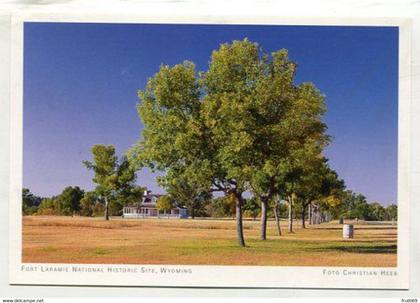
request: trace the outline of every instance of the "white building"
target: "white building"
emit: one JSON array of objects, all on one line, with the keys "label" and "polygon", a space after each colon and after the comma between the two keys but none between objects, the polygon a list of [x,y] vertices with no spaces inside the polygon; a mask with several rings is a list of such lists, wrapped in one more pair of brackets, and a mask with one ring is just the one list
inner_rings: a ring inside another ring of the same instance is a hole
[{"label": "white building", "polygon": [[162,195],[156,194],[152,194],[151,191],[145,191],[143,198],[142,203],[136,206],[127,206],[123,208],[123,218],[157,218],[161,217],[165,218],[188,218],[188,212],[186,208],[182,207],[175,207],[169,211],[159,211],[156,206],[157,200]]}]

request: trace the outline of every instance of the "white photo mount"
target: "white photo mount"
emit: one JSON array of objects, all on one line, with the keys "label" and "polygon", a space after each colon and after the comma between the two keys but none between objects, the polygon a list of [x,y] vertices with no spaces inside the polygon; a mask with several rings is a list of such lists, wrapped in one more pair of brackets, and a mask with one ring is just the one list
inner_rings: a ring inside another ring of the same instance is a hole
[{"label": "white photo mount", "polygon": [[[182,16],[111,15],[55,14],[40,13],[20,13],[12,16],[11,70],[10,157],[10,269],[10,284],[57,285],[134,286],[224,287],[301,288],[380,289],[409,289],[409,183],[410,149],[410,20],[390,18],[383,19],[347,18],[301,18],[247,17],[224,16],[216,17]],[[235,266],[159,265],[140,264],[136,265],[101,264],[70,264],[22,263],[22,219],[21,206],[23,137],[23,32],[25,22],[60,22],[178,24],[249,24],[280,25],[395,26],[399,27],[398,136],[398,242],[397,268],[343,267]]]}]

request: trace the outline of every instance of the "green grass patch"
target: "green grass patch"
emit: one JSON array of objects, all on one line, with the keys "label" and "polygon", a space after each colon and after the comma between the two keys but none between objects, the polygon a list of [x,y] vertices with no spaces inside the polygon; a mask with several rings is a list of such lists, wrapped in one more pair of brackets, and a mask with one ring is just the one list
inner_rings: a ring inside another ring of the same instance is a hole
[{"label": "green grass patch", "polygon": [[46,246],[42,248],[41,249],[42,252],[46,253],[50,253],[58,251],[58,248],[51,245],[47,245],[49,246]]},{"label": "green grass patch", "polygon": [[99,256],[108,254],[111,252],[108,250],[100,247],[96,247],[98,248],[95,248],[91,250],[90,249],[90,254],[93,255]]}]

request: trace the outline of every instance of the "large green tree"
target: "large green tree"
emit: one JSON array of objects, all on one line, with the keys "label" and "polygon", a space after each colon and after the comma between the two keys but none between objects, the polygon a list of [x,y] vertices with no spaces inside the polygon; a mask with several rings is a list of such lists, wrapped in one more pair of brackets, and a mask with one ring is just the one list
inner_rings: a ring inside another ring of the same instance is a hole
[{"label": "large green tree", "polygon": [[[282,50],[269,55],[263,54],[258,44],[246,40],[222,44],[218,50],[213,51],[208,70],[197,74],[194,63],[186,62],[170,67],[165,65],[149,80],[145,89],[139,92],[140,102],[138,106],[139,115],[144,124],[143,137],[137,145],[134,154],[140,165],[165,172],[168,178],[177,178],[181,175],[187,178],[189,184],[198,184],[201,189],[209,192],[220,191],[235,202],[237,232],[238,244],[245,246],[242,222],[243,194],[248,190],[251,183],[264,206],[276,192],[277,186],[283,177],[283,169],[293,151],[306,148],[308,139],[321,145],[325,127],[320,118],[325,110],[322,96],[312,84],[306,83],[299,85],[293,83],[296,65],[287,58],[287,51]],[[263,225],[265,230],[266,219],[263,219]],[[262,216],[266,217],[266,206]]]},{"label": "large green tree", "polygon": [[322,116],[326,110],[323,96],[313,84],[309,83],[295,84],[294,79],[296,68],[296,64],[288,59],[288,54],[286,50],[281,50],[272,54],[272,60],[266,63],[266,72],[260,80],[261,84],[256,91],[258,105],[254,112],[258,113],[258,117],[254,131],[257,135],[257,144],[258,156],[254,158],[254,162],[250,169],[250,185],[254,195],[261,201],[261,239],[266,239],[267,214],[269,201],[276,195],[283,195],[292,198],[293,189],[288,194],[286,183],[292,184],[297,182],[297,180],[319,156],[329,139],[325,132],[326,126],[322,121]]}]

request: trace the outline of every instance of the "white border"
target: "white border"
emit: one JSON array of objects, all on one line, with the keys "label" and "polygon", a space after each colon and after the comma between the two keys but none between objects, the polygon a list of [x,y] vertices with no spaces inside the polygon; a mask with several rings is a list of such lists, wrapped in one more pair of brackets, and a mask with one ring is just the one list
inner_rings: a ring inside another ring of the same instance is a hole
[{"label": "white border", "polygon": [[[126,15],[97,14],[93,15],[40,13],[22,13],[12,16],[11,86],[10,173],[10,238],[9,253],[10,259],[9,278],[11,284],[83,285],[156,286],[238,287],[341,288],[409,289],[409,186],[410,142],[409,138],[410,116],[410,32],[411,24],[409,20],[397,18],[353,18],[343,19],[333,18],[247,17],[221,16],[213,17],[145,15]],[[55,22],[128,23],[239,24],[306,25],[342,25],[399,26],[399,107],[398,130],[398,203],[399,208],[398,237],[398,255],[396,268],[357,268],[335,267],[287,267],[265,266],[192,266],[132,265],[123,267],[137,268],[137,274],[80,273],[70,272],[73,266],[80,268],[117,268],[121,265],[51,264],[56,267],[68,268],[69,272],[44,272],[40,270],[49,264],[31,264],[39,270],[34,272],[21,271],[21,253],[22,228],[20,195],[22,184],[22,146],[23,80],[22,76],[23,66],[23,25],[24,21]],[[352,269],[381,272],[383,270],[398,272],[396,276],[323,276],[324,268],[341,271]],[[193,274],[157,274],[141,273],[141,268],[158,270],[162,267],[191,269]]]}]

